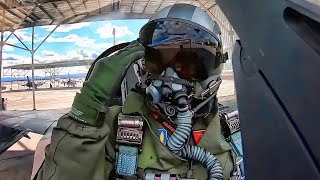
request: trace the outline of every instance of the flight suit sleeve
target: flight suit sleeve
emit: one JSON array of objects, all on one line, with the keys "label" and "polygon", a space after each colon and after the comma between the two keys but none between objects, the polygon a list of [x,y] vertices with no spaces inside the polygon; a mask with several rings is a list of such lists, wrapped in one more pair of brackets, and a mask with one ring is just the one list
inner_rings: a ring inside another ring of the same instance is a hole
[{"label": "flight suit sleeve", "polygon": [[105,146],[107,142],[110,131],[109,126],[105,123],[100,127],[94,127],[78,123],[65,114],[58,121],[57,126],[53,129],[50,146],[46,149],[46,155],[44,164],[38,174],[37,180],[76,180],[86,180],[90,179],[95,180],[108,179],[110,173],[113,167],[112,161],[107,155]]}]

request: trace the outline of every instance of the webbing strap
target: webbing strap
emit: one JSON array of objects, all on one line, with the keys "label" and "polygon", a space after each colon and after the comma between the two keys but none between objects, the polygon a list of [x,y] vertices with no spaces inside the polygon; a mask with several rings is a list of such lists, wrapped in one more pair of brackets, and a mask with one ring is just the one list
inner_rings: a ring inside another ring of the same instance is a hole
[{"label": "webbing strap", "polygon": [[243,149],[242,144],[241,133],[239,130],[238,132],[231,134],[230,138],[230,142],[229,143],[235,151],[236,155],[242,157],[243,157]]},{"label": "webbing strap", "polygon": [[143,127],[143,120],[141,116],[137,116],[127,115],[120,113],[118,117],[118,127],[116,141],[118,145],[118,151],[116,154],[116,162],[115,166],[117,177],[128,177],[136,179],[136,174],[138,158],[140,147],[142,143],[142,139],[143,133],[142,129]]},{"label": "webbing strap", "polygon": [[242,145],[241,132],[239,131],[232,134],[231,134],[229,143],[232,148],[234,151],[237,157],[236,168],[236,172],[232,178],[230,179],[233,180],[242,180],[245,178],[244,174],[244,170],[243,153],[243,149]]},{"label": "webbing strap", "polygon": [[152,77],[149,79],[154,80],[160,80],[166,82],[170,82],[178,84],[180,84],[188,86],[193,87],[195,86],[195,82],[186,80],[184,79],[182,79],[171,77],[161,75],[157,77]]},{"label": "webbing strap", "polygon": [[139,151],[138,147],[132,146],[120,145],[119,148],[119,152],[117,152],[116,157],[117,155],[116,167],[116,171],[118,175],[125,176],[131,176],[135,174],[136,173],[138,156],[138,151]]}]

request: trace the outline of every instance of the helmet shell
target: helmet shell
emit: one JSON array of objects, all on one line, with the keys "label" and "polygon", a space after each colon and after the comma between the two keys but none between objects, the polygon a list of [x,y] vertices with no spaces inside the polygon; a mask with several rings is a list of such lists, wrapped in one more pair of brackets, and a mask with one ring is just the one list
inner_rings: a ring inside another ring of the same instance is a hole
[{"label": "helmet shell", "polygon": [[[154,33],[154,27],[157,22],[169,21],[177,21],[186,24],[190,25],[190,27],[194,27],[195,29],[199,29],[207,34],[209,34],[212,39],[215,39],[217,52],[221,55],[222,53],[221,31],[219,26],[216,21],[215,21],[204,11],[200,8],[196,6],[188,4],[173,4],[175,5],[168,6],[155,13],[148,22],[141,28],[139,36],[141,44],[147,46],[151,44],[150,40]],[[212,59],[212,61],[215,61],[215,66],[207,67],[207,71],[209,76],[216,75],[220,74],[222,69],[222,63],[220,59],[218,59],[222,56],[216,55],[216,59]]]},{"label": "helmet shell", "polygon": [[141,28],[143,29],[150,25],[152,23],[158,21],[172,21],[174,20],[187,23],[194,26],[201,28],[212,35],[213,36],[221,43],[221,30],[219,26],[216,21],[215,21],[204,11],[200,8],[196,6],[188,4],[173,4],[175,5],[168,6],[155,13],[150,19],[148,23],[143,27]]}]

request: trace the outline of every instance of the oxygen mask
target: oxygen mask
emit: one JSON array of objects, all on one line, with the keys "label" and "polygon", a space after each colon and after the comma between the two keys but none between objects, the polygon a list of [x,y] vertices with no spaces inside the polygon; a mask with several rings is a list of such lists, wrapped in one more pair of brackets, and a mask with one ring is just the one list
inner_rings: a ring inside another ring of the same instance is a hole
[{"label": "oxygen mask", "polygon": [[163,71],[159,77],[149,79],[152,80],[146,90],[147,95],[151,103],[152,103],[162,110],[167,116],[171,117],[175,116],[178,111],[188,110],[188,88],[186,82],[186,80],[180,79],[176,72],[170,67],[168,67]]}]

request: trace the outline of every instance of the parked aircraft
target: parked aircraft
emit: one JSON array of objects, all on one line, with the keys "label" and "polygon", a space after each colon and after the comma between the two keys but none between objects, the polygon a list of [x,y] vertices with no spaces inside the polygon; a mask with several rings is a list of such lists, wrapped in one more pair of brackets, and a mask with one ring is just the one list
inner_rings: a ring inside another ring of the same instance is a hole
[{"label": "parked aircraft", "polygon": [[[32,82],[29,77],[30,76],[27,76],[27,80],[28,82],[27,83],[22,85],[23,86],[27,86],[30,90],[32,87]],[[35,81],[34,85],[35,89],[36,89],[44,84],[45,83],[41,82],[36,83]]]}]

